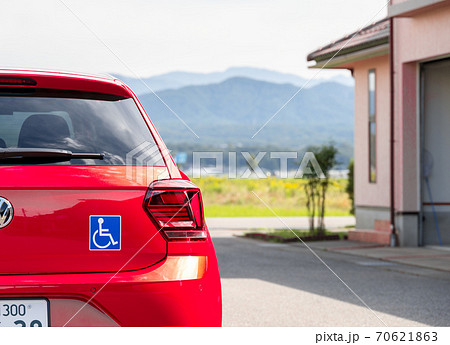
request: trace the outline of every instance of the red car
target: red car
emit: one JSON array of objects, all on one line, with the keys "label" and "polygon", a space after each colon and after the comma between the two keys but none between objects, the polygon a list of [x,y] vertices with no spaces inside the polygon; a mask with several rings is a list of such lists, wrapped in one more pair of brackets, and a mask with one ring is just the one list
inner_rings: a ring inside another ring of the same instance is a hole
[{"label": "red car", "polygon": [[200,191],[177,167],[157,132],[133,92],[119,80],[78,74],[21,70],[0,70],[0,326],[220,326],[222,317],[220,278],[214,248],[205,222]]}]

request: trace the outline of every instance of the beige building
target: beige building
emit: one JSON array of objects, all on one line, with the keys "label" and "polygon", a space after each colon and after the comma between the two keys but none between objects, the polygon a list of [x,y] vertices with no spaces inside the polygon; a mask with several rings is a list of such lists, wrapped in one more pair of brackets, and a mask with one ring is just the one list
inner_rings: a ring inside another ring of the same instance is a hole
[{"label": "beige building", "polygon": [[338,68],[351,70],[355,80],[355,134],[354,138],[356,231],[350,234],[350,239],[388,244],[394,237],[401,246],[450,245],[450,184],[448,175],[450,171],[450,0],[393,0],[389,6],[387,18],[321,48],[308,55],[308,60],[314,62],[314,68]]}]

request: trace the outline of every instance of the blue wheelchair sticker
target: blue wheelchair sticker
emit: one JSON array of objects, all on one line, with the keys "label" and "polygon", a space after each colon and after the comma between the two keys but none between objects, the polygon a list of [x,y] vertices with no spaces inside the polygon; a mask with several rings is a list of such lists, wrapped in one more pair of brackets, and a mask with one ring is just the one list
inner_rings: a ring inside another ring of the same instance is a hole
[{"label": "blue wheelchair sticker", "polygon": [[90,216],[90,250],[121,250],[121,216]]}]

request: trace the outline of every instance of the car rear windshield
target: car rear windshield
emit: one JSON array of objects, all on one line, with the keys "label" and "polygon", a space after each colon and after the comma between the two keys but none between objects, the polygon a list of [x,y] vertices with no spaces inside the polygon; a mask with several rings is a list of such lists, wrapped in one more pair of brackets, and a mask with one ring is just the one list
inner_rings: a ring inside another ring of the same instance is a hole
[{"label": "car rear windshield", "polygon": [[[0,148],[13,148],[58,149],[67,150],[73,153],[100,153],[104,159],[73,159],[69,161],[52,163],[56,164],[89,165],[125,165],[136,164],[136,160],[132,158],[133,152],[139,151],[139,147],[145,147],[148,153],[145,165],[164,166],[164,162],[152,135],[136,104],[133,99],[111,95],[70,91],[35,89],[31,94],[11,93],[0,92]],[[19,159],[17,164],[21,164]]]}]

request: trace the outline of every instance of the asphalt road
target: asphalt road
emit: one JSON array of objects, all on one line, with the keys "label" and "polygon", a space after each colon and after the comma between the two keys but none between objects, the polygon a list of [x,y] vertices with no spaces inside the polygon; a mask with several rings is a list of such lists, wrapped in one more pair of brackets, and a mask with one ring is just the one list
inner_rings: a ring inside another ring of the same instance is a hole
[{"label": "asphalt road", "polygon": [[367,305],[363,304],[341,281],[302,244],[273,244],[249,239],[245,239],[212,232],[213,239],[216,249],[222,279],[223,301],[223,326],[422,326],[426,325],[439,326],[450,326],[450,274],[446,273],[413,268],[399,264],[387,263],[372,259],[322,251],[316,252],[329,266]]}]

